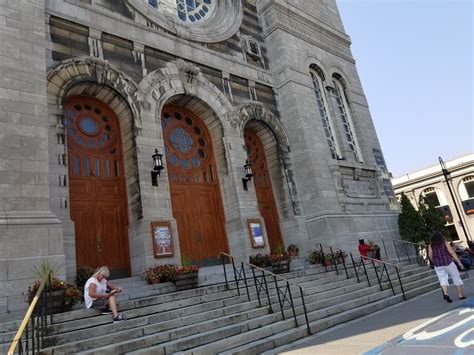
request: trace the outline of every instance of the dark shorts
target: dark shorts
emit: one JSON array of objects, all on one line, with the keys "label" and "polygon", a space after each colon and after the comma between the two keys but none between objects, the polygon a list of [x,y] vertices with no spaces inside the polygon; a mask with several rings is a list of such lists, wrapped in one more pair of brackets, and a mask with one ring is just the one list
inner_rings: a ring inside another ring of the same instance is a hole
[{"label": "dark shorts", "polygon": [[108,307],[108,299],[100,298],[99,299],[93,300],[93,302],[91,306],[91,308],[100,309],[104,309]]}]

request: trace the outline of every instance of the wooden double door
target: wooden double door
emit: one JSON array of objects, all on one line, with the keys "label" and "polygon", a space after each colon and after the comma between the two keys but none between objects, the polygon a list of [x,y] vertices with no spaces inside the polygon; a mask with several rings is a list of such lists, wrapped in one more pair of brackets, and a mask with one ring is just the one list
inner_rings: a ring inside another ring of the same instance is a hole
[{"label": "wooden double door", "polygon": [[263,145],[256,133],[249,129],[245,129],[244,136],[249,160],[254,174],[253,179],[258,203],[259,211],[264,220],[271,252],[283,244],[278,213],[272,187],[272,185],[265,153]]},{"label": "wooden double door", "polygon": [[162,125],[170,188],[173,215],[177,222],[181,254],[202,265],[209,265],[217,262],[218,252],[228,252],[228,245],[225,227],[225,222],[217,172],[212,144],[208,130],[203,121],[190,111],[180,107],[168,105],[164,107],[162,113]]},{"label": "wooden double door", "polygon": [[130,275],[130,268],[128,238],[128,213],[125,184],[122,148],[118,119],[112,110],[102,102],[94,98],[80,95],[75,95],[68,98],[65,105],[65,123],[68,151],[69,175],[70,213],[75,226],[76,258],[77,266],[97,267],[103,265],[109,266],[113,278]]}]

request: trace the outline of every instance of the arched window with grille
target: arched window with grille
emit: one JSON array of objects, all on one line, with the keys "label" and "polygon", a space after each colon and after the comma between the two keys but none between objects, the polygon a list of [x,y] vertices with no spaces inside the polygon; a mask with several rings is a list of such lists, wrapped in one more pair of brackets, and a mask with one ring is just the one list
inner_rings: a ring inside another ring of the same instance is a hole
[{"label": "arched window with grille", "polygon": [[341,157],[340,150],[334,133],[335,131],[329,112],[327,100],[325,93],[323,89],[323,80],[324,76],[320,69],[313,65],[310,69],[310,73],[312,80],[316,101],[317,109],[321,120],[323,125],[325,136],[331,155],[333,159],[337,159]]},{"label": "arched window with grille", "polygon": [[340,77],[336,75],[333,77],[334,81],[334,93],[336,102],[336,106],[337,113],[340,117],[343,129],[344,134],[347,142],[348,148],[353,153],[354,157],[357,162],[363,162],[362,156],[357,139],[354,129],[354,126],[345,91],[345,89],[341,82]]},{"label": "arched window with grille", "polygon": [[461,199],[463,208],[466,215],[474,215],[474,175],[464,177],[459,185],[459,195]]}]

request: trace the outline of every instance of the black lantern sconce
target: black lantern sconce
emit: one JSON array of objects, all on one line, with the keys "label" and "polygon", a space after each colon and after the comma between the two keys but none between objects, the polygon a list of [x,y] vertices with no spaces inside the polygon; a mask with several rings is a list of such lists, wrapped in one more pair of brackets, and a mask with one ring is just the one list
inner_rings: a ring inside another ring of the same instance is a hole
[{"label": "black lantern sconce", "polygon": [[162,157],[162,154],[159,154],[157,149],[155,149],[155,154],[152,155],[153,165],[153,169],[151,172],[152,186],[158,186],[158,181],[157,179],[161,172],[164,168]]},{"label": "black lantern sconce", "polygon": [[245,176],[246,177],[242,178],[243,185],[243,189],[246,191],[248,190],[247,183],[250,182],[253,176],[253,174],[249,160],[246,160],[246,164],[243,166],[245,170]]}]

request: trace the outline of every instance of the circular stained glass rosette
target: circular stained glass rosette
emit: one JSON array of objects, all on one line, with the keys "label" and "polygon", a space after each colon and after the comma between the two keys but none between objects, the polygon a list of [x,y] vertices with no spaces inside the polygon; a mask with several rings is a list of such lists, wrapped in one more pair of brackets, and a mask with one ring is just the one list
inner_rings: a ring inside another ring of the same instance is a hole
[{"label": "circular stained glass rosette", "polygon": [[111,124],[109,116],[103,114],[103,112],[92,104],[86,104],[78,103],[65,110],[65,125],[67,128],[66,132],[68,136],[68,142],[89,150],[95,150],[107,148],[109,145],[113,144],[114,125]]}]

